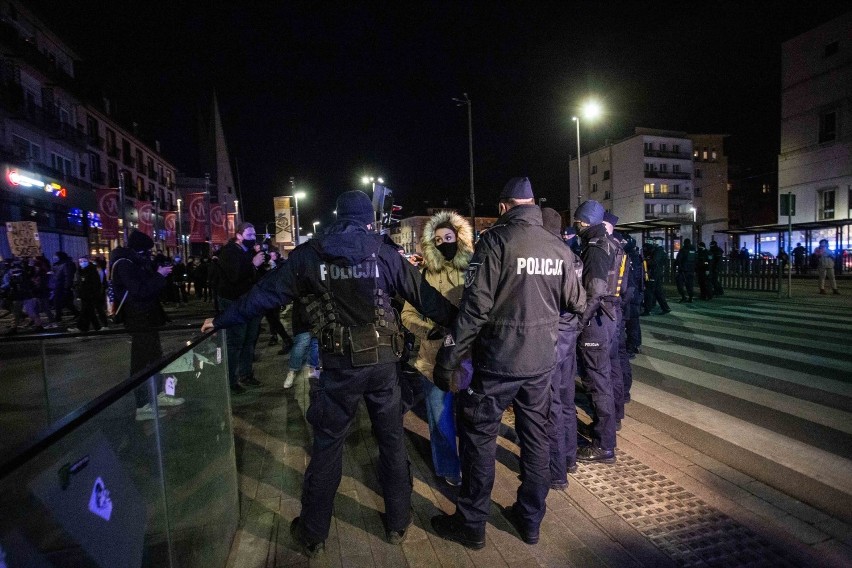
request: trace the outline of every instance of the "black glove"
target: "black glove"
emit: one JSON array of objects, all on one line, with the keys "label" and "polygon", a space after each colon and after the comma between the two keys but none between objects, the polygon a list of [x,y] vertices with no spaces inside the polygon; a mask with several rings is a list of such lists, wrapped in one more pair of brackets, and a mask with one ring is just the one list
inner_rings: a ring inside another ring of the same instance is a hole
[{"label": "black glove", "polygon": [[450,333],[450,330],[440,325],[437,325],[429,331],[427,335],[427,339],[432,340],[443,339],[446,335]]},{"label": "black glove", "polygon": [[447,392],[451,390],[452,381],[454,373],[454,370],[439,365],[435,365],[433,372],[433,380],[435,385],[441,390]]}]

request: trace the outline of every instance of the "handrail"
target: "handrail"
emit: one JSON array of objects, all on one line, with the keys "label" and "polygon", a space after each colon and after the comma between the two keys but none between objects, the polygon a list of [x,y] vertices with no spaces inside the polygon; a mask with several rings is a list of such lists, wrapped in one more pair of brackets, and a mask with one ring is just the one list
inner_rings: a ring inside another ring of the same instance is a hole
[{"label": "handrail", "polygon": [[201,324],[194,322],[190,323],[145,328],[136,328],[132,330],[125,329],[124,327],[98,330],[94,330],[87,332],[67,332],[47,330],[35,333],[29,332],[23,332],[14,335],[0,336],[0,344],[18,342],[25,342],[74,338],[100,337],[114,335],[151,331],[178,331],[190,329],[198,329]]},{"label": "handrail", "polygon": [[0,481],[59,440],[71,433],[78,427],[103,410],[140,386],[156,372],[193,349],[216,332],[211,330],[188,341],[186,345],[163,356],[129,378],[41,430],[33,441],[28,442],[11,452],[10,458],[0,462]]}]

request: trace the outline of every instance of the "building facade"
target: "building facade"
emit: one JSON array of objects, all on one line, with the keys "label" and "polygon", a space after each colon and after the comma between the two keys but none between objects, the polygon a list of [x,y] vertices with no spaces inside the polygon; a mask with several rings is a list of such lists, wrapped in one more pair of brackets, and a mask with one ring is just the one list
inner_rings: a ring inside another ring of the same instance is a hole
[{"label": "building facade", "polygon": [[[105,254],[122,240],[103,237],[99,190],[123,187],[125,195],[123,216],[119,211],[119,223],[130,229],[139,225],[137,202],[151,203],[153,208],[145,210],[145,223],[152,226],[152,234],[162,250],[175,249],[165,241],[164,212],[176,210],[175,167],[160,154],[157,142],[153,148],[110,116],[108,101],[87,102],[82,87],[75,78],[75,66],[81,59],[21,2],[7,0],[0,3],[0,176],[0,223],[27,221],[36,222],[42,251],[48,258],[60,249],[72,256],[85,254]],[[5,230],[0,232],[0,256],[9,256],[11,251]]]},{"label": "building facade", "polygon": [[[791,219],[794,229],[791,241],[794,247],[797,242],[807,243],[808,249],[813,249],[820,238],[827,238],[834,249],[852,248],[850,237],[850,210],[852,206],[852,11],[786,42],[782,45],[782,92],[781,141],[778,165],[779,225],[788,223],[787,215],[780,215],[781,201],[792,195],[795,199],[795,213]],[[820,224],[820,228],[796,229],[796,224]]]}]

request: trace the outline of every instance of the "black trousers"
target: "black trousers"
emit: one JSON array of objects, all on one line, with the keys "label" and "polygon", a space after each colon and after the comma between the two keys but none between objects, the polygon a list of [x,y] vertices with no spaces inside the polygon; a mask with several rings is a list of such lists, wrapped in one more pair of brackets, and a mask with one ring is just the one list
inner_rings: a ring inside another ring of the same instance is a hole
[{"label": "black trousers", "polygon": [[599,314],[592,318],[580,334],[578,345],[578,356],[582,361],[581,380],[591,399],[593,415],[593,441],[605,450],[614,450],[616,443],[616,413],[611,372],[611,346],[616,337],[617,323],[599,311]]},{"label": "black trousers", "polygon": [[666,299],[665,293],[662,282],[659,280],[648,280],[645,292],[645,311],[650,312],[658,302],[661,309],[665,311],[670,309]]},{"label": "black trousers", "polygon": [[567,483],[567,465],[576,463],[577,443],[577,415],[575,403],[575,379],[577,372],[577,358],[576,347],[579,330],[564,331],[560,329],[557,341],[557,364],[551,376],[551,387],[552,397],[548,427],[548,434],[550,442],[550,474],[552,483]]}]

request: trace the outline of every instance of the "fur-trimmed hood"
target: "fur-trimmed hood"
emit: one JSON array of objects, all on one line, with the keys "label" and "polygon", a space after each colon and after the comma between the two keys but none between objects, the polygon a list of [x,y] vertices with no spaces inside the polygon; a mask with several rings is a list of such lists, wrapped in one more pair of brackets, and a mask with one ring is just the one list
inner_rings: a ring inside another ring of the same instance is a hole
[{"label": "fur-trimmed hood", "polygon": [[[439,272],[445,269],[445,264],[450,264],[458,270],[463,271],[467,269],[474,248],[473,239],[473,230],[470,224],[465,218],[453,211],[441,211],[432,216],[425,224],[421,241],[425,265],[430,272]],[[434,244],[435,232],[437,226],[449,222],[456,230],[458,249],[456,254],[451,262],[446,261],[441,253]]]}]

